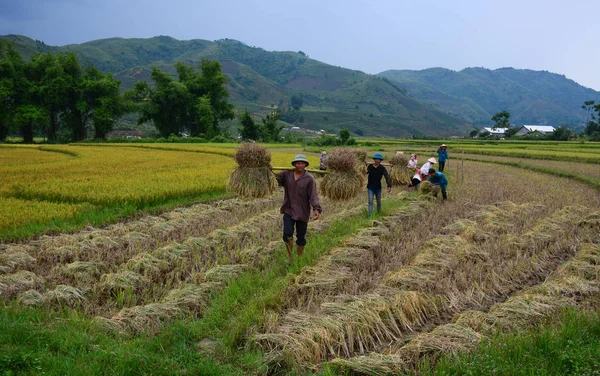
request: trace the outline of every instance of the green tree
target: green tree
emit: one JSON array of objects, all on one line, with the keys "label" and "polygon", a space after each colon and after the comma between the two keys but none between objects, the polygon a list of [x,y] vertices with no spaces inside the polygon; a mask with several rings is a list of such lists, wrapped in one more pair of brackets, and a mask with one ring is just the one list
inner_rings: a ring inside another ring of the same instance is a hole
[{"label": "green tree", "polygon": [[13,117],[19,102],[17,90],[18,76],[18,72],[22,70],[23,61],[20,55],[9,42],[0,40],[0,142],[4,141],[14,126]]},{"label": "green tree", "polygon": [[111,74],[105,74],[96,67],[91,65],[82,69],[74,56],[67,63],[71,70],[71,82],[65,114],[67,125],[71,129],[72,138],[76,141],[85,140],[88,124],[93,124],[96,138],[105,138],[107,132],[111,130],[114,124],[122,114],[123,107],[119,91],[120,82],[114,79]]},{"label": "green tree", "polygon": [[504,136],[506,138],[510,138],[512,137],[518,132],[519,128],[517,127],[510,127],[505,131]]},{"label": "green tree", "polygon": [[303,103],[303,99],[302,95],[298,95],[294,94],[290,99],[290,103],[291,107],[295,109],[297,111],[302,107]]},{"label": "green tree", "polygon": [[47,118],[46,136],[49,141],[53,142],[57,141],[60,124],[60,114],[65,111],[68,83],[62,63],[64,56],[62,55],[50,53],[42,53],[32,57],[31,61],[34,78],[37,84],[36,87],[37,94],[40,98],[39,105],[44,108]]},{"label": "green tree", "polygon": [[261,119],[263,124],[261,128],[261,132],[263,141],[268,142],[280,142],[280,133],[283,128],[282,124],[278,126],[279,114],[273,111],[272,113]]},{"label": "green tree", "polygon": [[561,125],[555,129],[551,135],[549,135],[549,139],[559,141],[567,141],[574,135],[571,129],[566,125]]},{"label": "green tree", "polygon": [[478,135],[479,131],[478,129],[474,129],[469,133],[469,137],[472,138],[476,137]]},{"label": "green tree", "polygon": [[[588,114],[586,124],[586,126],[584,130],[584,134],[588,136],[596,135],[594,134],[599,133],[600,135],[600,103],[596,104],[595,101],[586,101],[582,107],[583,109],[587,110]],[[595,140],[598,137],[594,137]]]},{"label": "green tree", "polygon": [[349,130],[345,129],[341,129],[339,133],[339,137],[342,144],[345,145],[348,141],[350,137],[350,133]]},{"label": "green tree", "polygon": [[239,130],[240,134],[244,140],[259,140],[261,135],[260,128],[255,122],[249,114],[246,109],[240,116],[240,122],[242,126]]},{"label": "green tree", "polygon": [[133,89],[125,93],[125,98],[137,104],[137,110],[141,116],[138,119],[138,124],[149,122],[153,123],[162,137],[166,138],[173,134],[179,134],[184,131],[185,122],[188,120],[187,107],[189,103],[189,91],[184,84],[175,80],[166,73],[154,67],[151,73],[151,77],[154,82],[154,87],[143,81],[137,81]]},{"label": "green tree", "polygon": [[220,122],[234,117],[233,105],[228,102],[229,93],[226,88],[226,77],[221,71],[219,62],[203,59],[199,65],[201,72],[196,71],[193,67],[177,62],[176,67],[178,81],[156,67],[152,69],[151,77],[154,82],[153,87],[144,82],[137,82],[132,90],[126,92],[125,96],[128,101],[135,104],[136,110],[141,114],[137,123],[153,122],[162,136],[167,137],[171,134],[179,134],[187,130],[194,136],[200,136],[211,138],[222,133],[219,126]]},{"label": "green tree", "polygon": [[506,128],[510,126],[510,113],[506,111],[502,111],[497,113],[490,119],[496,123],[493,126],[494,130],[496,128]]}]

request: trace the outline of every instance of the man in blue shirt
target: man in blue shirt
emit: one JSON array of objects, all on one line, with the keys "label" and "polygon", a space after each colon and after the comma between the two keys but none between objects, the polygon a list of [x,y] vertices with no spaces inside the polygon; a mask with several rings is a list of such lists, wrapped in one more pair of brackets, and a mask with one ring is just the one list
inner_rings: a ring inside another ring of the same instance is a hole
[{"label": "man in blue shirt", "polygon": [[448,181],[444,174],[440,172],[436,172],[434,169],[430,169],[429,172],[429,176],[428,181],[435,185],[440,186],[442,194],[443,200],[447,200],[447,193],[446,189],[448,184]]},{"label": "man in blue shirt", "polygon": [[438,148],[437,152],[438,154],[439,172],[443,172],[445,165],[446,160],[448,159],[447,147],[444,143]]}]

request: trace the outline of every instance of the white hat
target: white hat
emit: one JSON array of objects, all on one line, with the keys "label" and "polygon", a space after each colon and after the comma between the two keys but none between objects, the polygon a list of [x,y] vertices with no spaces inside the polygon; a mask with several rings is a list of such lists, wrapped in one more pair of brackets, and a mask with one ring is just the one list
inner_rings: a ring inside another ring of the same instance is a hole
[{"label": "white hat", "polygon": [[431,157],[433,158],[429,158],[428,161],[429,162],[433,164],[437,163],[435,159],[436,158]]},{"label": "white hat", "polygon": [[443,144],[439,147],[448,147],[444,144]]},{"label": "white hat", "polygon": [[324,155],[327,154],[326,151],[322,151],[321,155],[322,154]]}]

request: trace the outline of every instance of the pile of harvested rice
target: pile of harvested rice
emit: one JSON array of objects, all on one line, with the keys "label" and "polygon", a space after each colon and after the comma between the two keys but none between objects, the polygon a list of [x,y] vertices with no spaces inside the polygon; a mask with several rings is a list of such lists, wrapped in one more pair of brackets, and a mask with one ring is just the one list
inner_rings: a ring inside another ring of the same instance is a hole
[{"label": "pile of harvested rice", "polygon": [[440,192],[441,188],[437,185],[435,185],[428,181],[424,181],[419,184],[419,193],[423,195],[431,195],[435,196]]},{"label": "pile of harvested rice", "polygon": [[406,155],[397,153],[390,161],[391,165],[390,172],[390,176],[393,185],[411,185],[411,179],[415,172],[411,172],[407,166],[408,162]]},{"label": "pile of harvested rice", "polygon": [[270,152],[260,145],[253,143],[244,143],[239,148],[234,156],[238,166],[231,174],[227,186],[228,190],[240,196],[245,197],[261,198],[270,195],[277,187],[277,182],[274,175],[269,168],[271,157]]},{"label": "pile of harvested rice", "polygon": [[357,168],[357,151],[346,148],[334,148],[331,152],[328,158],[328,167],[331,173],[323,178],[320,187],[321,193],[325,196],[333,200],[347,200],[356,196],[361,190],[364,183],[364,178]]}]

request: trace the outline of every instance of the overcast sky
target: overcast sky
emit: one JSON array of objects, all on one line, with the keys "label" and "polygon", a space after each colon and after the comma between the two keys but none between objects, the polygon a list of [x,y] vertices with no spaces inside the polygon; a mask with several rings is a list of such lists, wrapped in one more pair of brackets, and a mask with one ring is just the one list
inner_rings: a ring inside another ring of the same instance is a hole
[{"label": "overcast sky", "polygon": [[565,75],[583,85],[600,91],[600,50],[598,43],[600,32],[600,0],[319,0],[261,0],[17,0],[0,0],[0,34],[19,34],[43,41],[50,45],[63,45],[110,37],[145,38],[160,35],[168,35],[181,40],[230,38],[268,50],[303,51],[313,58],[329,64],[375,73],[390,69],[418,69],[441,67],[457,70],[473,66],[490,68],[511,67],[524,69],[545,70]]}]

